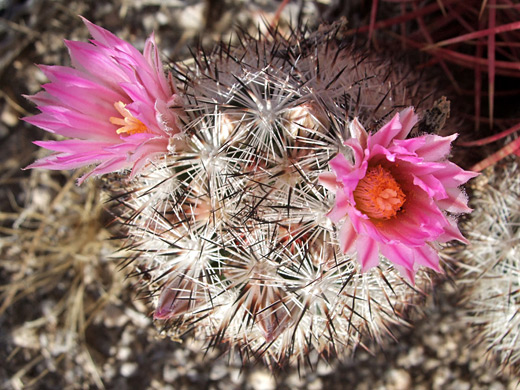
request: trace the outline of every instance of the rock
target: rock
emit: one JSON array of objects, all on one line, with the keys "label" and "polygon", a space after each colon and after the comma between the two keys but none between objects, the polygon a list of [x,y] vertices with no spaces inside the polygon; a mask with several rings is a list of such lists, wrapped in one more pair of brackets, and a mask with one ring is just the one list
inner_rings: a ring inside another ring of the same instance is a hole
[{"label": "rock", "polygon": [[388,390],[407,390],[412,388],[412,379],[410,375],[407,370],[401,369],[392,369],[387,373],[386,378],[388,385]]},{"label": "rock", "polygon": [[272,374],[266,370],[257,370],[250,375],[248,379],[248,384],[252,390],[276,390],[276,382]]},{"label": "rock", "polygon": [[120,372],[122,376],[127,377],[133,376],[137,370],[138,366],[137,363],[133,362],[128,362],[121,365]]}]

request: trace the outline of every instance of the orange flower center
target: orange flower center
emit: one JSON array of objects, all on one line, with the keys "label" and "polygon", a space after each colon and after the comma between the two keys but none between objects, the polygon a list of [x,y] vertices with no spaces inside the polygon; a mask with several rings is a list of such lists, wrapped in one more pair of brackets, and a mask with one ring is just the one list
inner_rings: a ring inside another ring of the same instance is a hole
[{"label": "orange flower center", "polygon": [[130,135],[138,133],[147,133],[148,131],[147,127],[138,119],[133,116],[125,107],[127,105],[120,101],[114,104],[114,106],[119,113],[121,114],[122,118],[114,117],[110,117],[109,119],[112,124],[119,126],[121,126],[116,132],[120,134]]},{"label": "orange flower center", "polygon": [[353,193],[357,208],[371,218],[378,219],[389,219],[395,216],[407,199],[400,186],[389,171],[378,165],[378,166],[369,168],[364,178],[360,180],[356,188]]}]

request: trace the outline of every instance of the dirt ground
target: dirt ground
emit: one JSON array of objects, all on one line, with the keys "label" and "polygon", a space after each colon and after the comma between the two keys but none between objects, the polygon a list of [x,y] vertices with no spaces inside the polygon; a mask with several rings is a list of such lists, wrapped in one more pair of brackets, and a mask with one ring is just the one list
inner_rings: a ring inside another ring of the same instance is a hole
[{"label": "dirt ground", "polygon": [[[472,346],[473,335],[458,304],[461,295],[450,281],[439,283],[423,309],[415,314],[413,329],[397,329],[384,348],[373,346],[373,355],[360,349],[352,356],[317,365],[313,370],[290,368],[273,374],[259,362],[243,366],[220,355],[217,351],[205,352],[199,342],[188,339],[181,343],[160,337],[151,319],[152,307],[136,293],[135,282],[120,265],[125,253],[118,252],[118,241],[111,239],[111,217],[99,182],[91,180],[79,188],[74,183],[78,173],[20,170],[36,159],[40,152],[30,141],[50,136],[23,121],[19,117],[35,114],[36,110],[23,96],[37,93],[46,79],[34,64],[70,64],[63,39],[86,41],[90,37],[78,14],[106,28],[141,49],[147,36],[154,31],[165,58],[177,61],[190,57],[188,47],[195,47],[197,42],[208,45],[231,31],[233,23],[251,29],[267,15],[273,15],[280,3],[276,1],[114,0],[109,2],[49,0],[0,0],[0,165],[0,362],[0,389],[7,389],[317,389],[475,389],[512,390],[517,388],[518,377],[497,365],[481,348]],[[336,1],[306,2],[304,15],[312,26],[320,18],[329,19],[354,11]],[[299,2],[292,2],[287,12],[297,13]],[[357,6],[357,12],[367,11],[368,4]],[[367,15],[356,14],[360,20]]]}]

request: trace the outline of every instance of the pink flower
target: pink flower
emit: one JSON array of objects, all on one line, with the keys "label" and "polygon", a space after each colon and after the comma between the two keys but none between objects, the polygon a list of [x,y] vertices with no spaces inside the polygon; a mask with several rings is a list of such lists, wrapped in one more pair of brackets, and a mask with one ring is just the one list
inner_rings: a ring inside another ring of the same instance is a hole
[{"label": "pink flower", "polygon": [[24,120],[49,132],[69,138],[61,141],[36,141],[37,145],[56,152],[31,164],[26,168],[71,169],[93,164],[98,165],[79,180],[80,183],[91,175],[98,175],[131,167],[133,176],[155,155],[168,152],[171,138],[180,133],[175,107],[179,108],[179,98],[170,76],[165,77],[153,35],[146,41],[144,54],[106,30],[83,19],[93,38],[90,43],[66,41],[73,68],[58,66],[40,66],[50,82],[42,87],[46,90],[28,98],[38,106],[41,113]]},{"label": "pink flower", "polygon": [[344,143],[353,150],[353,164],[341,152],[330,161],[331,171],[320,175],[320,183],[336,194],[335,205],[327,216],[335,223],[341,225],[339,232],[339,243],[343,253],[357,252],[357,259],[365,271],[379,264],[379,252],[393,263],[397,269],[413,282],[417,268],[422,265],[442,273],[435,243],[453,240],[466,241],[460,232],[453,217],[447,213],[466,213],[471,211],[467,205],[467,197],[458,187],[477,175],[473,172],[465,171],[447,160],[451,144],[457,135],[445,137],[434,135],[425,135],[415,138],[405,139],[418,120],[413,108],[409,107],[396,115],[375,134],[368,134],[356,118],[351,123],[349,127],[353,137]]}]

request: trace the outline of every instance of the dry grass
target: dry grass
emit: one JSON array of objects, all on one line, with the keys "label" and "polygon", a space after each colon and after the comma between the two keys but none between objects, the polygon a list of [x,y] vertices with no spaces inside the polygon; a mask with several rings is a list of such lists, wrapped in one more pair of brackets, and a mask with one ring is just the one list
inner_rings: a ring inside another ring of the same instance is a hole
[{"label": "dry grass", "polygon": [[[105,308],[108,303],[118,301],[123,288],[123,274],[116,272],[116,263],[109,258],[115,248],[107,239],[110,233],[104,228],[106,217],[105,206],[100,197],[95,180],[82,187],[78,187],[73,183],[77,177],[64,173],[35,172],[21,182],[26,200],[21,207],[12,200],[13,213],[1,213],[2,231],[5,235],[2,239],[2,258],[0,265],[7,274],[8,283],[0,287],[0,315],[6,315],[11,319],[13,348],[5,361],[16,361],[22,353],[27,363],[11,375],[10,382],[15,389],[34,384],[51,370],[50,363],[57,369],[70,367],[79,355],[87,362],[88,381],[102,388],[100,376],[85,343],[86,329]],[[39,364],[47,360],[45,365]]]}]

